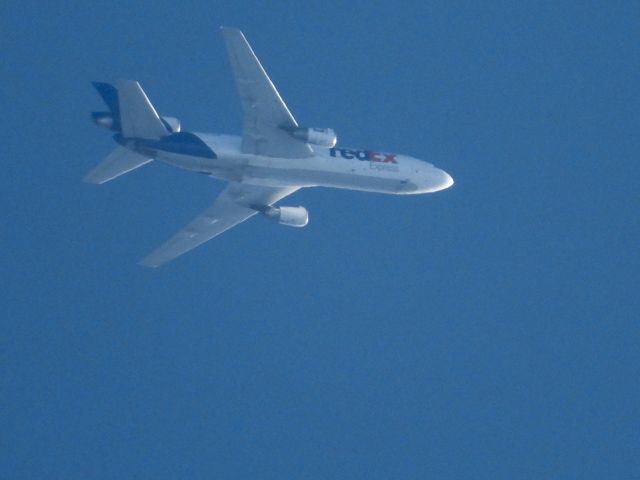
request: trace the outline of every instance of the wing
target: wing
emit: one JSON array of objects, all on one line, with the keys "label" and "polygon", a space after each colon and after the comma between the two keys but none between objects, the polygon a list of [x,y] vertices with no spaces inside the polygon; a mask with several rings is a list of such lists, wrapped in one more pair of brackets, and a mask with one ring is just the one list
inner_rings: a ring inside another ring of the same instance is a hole
[{"label": "wing", "polygon": [[222,31],[235,79],[236,85],[241,101],[244,114],[242,148],[243,152],[275,157],[288,158],[303,158],[313,156],[313,151],[309,145],[292,137],[289,133],[280,127],[296,128],[298,124],[284,102],[254,53],[242,32],[238,29],[223,27]]},{"label": "wing", "polygon": [[139,262],[142,266],[157,267],[189,251],[255,215],[257,211],[249,206],[266,206],[272,204],[296,191],[300,187],[274,188],[234,183],[230,183],[227,187],[217,198],[213,205],[197,217],[189,224],[156,250]]}]

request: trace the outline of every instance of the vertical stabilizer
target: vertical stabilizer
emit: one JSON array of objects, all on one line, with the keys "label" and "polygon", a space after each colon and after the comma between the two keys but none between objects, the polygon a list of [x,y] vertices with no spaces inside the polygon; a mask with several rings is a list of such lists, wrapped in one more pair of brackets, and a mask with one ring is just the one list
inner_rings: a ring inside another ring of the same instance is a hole
[{"label": "vertical stabilizer", "polygon": [[127,80],[121,80],[116,83],[118,94],[121,129],[123,137],[130,138],[157,139],[169,134],[166,128],[138,82]]}]

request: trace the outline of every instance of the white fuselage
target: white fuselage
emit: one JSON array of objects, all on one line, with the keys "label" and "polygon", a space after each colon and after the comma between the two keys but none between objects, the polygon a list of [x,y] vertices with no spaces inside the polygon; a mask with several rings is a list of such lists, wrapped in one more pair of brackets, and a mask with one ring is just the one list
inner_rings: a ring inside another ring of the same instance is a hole
[{"label": "white fuselage", "polygon": [[256,185],[276,187],[302,187],[321,186],[393,194],[417,194],[434,192],[447,188],[453,184],[453,179],[445,172],[424,161],[412,157],[373,151],[313,146],[314,156],[305,158],[277,158],[241,152],[241,136],[196,133],[198,137],[215,153],[216,158],[211,158],[159,151],[155,154],[157,159],[182,168],[207,174],[218,179]]}]

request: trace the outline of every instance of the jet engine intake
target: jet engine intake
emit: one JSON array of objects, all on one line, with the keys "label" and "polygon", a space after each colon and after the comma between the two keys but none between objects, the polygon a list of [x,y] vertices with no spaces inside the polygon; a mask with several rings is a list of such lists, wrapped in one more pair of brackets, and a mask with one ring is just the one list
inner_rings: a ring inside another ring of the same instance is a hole
[{"label": "jet engine intake", "polygon": [[267,206],[269,207],[255,208],[258,210],[269,219],[277,222],[283,225],[294,227],[303,227],[307,225],[309,218],[307,209],[301,206],[295,207],[286,206],[280,207]]},{"label": "jet engine intake", "polygon": [[292,136],[305,142],[311,144],[331,148],[335,146],[337,142],[337,136],[334,130],[330,128],[305,128],[297,127],[289,130]]},{"label": "jet engine intake", "polygon": [[110,130],[116,131],[120,131],[120,127],[119,122],[114,122],[113,115],[109,112],[92,112],[91,117],[92,115],[93,122],[98,126]]},{"label": "jet engine intake", "polygon": [[168,130],[172,133],[177,133],[181,131],[181,125],[180,120],[174,117],[166,117],[162,116],[164,117],[160,117],[162,122]]}]

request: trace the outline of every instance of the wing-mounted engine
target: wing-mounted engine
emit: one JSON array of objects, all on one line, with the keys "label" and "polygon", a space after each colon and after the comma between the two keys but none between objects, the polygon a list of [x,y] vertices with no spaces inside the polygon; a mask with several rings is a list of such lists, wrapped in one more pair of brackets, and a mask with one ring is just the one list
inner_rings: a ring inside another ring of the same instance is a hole
[{"label": "wing-mounted engine", "polygon": [[[115,116],[110,112],[92,112],[92,118],[95,124],[101,127],[112,131],[119,132],[121,131],[120,116]],[[181,125],[179,119],[172,117],[163,117],[165,116],[159,118],[169,133],[177,133],[181,131]]]},{"label": "wing-mounted engine", "polygon": [[303,227],[307,225],[309,217],[308,212],[304,207],[300,206],[296,207],[285,206],[279,207],[268,206],[264,207],[252,207],[269,219],[283,225],[294,227]]},{"label": "wing-mounted engine", "polygon": [[285,128],[292,136],[309,144],[330,148],[334,147],[337,142],[337,137],[335,131],[330,128],[309,128],[297,127],[295,128]]}]

